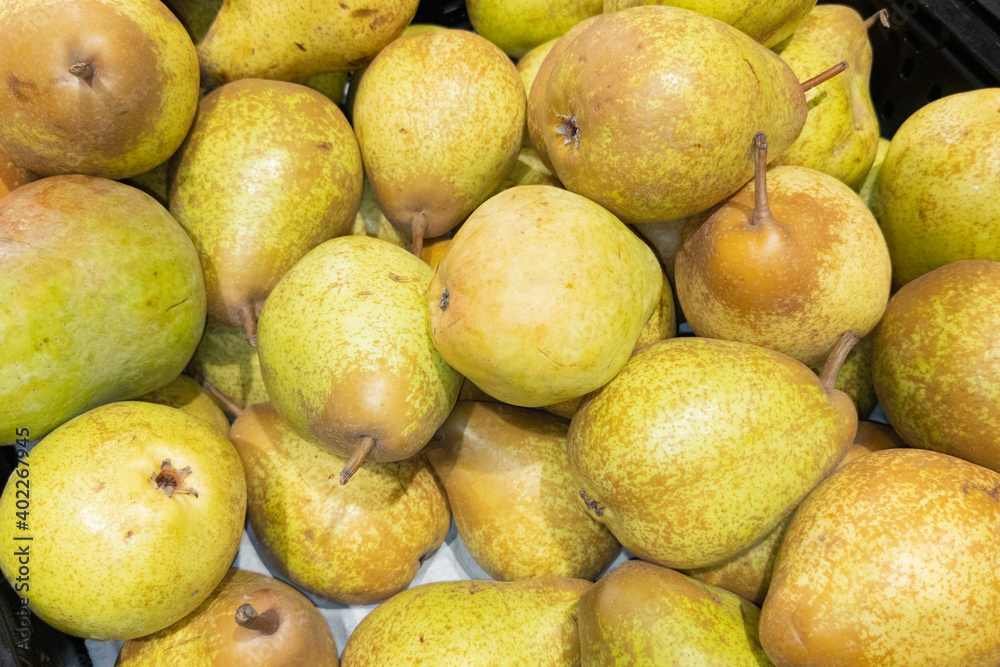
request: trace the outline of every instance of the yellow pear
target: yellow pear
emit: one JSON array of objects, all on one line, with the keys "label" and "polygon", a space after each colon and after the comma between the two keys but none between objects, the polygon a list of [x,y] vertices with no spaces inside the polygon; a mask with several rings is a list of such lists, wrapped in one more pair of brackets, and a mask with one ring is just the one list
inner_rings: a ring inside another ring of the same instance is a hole
[{"label": "yellow pear", "polygon": [[878,183],[881,172],[881,168],[890,145],[890,141],[881,137],[878,143],[878,147],[875,159],[865,178],[864,182],[858,191],[859,195],[877,220],[880,220],[880,212],[877,195],[878,191]]},{"label": "yellow pear", "polygon": [[365,177],[360,206],[351,230],[351,234],[362,236],[373,236],[404,248],[412,243],[412,239],[408,234],[397,229],[390,223],[380,209],[369,179]]},{"label": "yellow pear", "polygon": [[180,375],[173,381],[136,399],[142,401],[161,404],[176,408],[186,413],[199,418],[213,426],[215,430],[225,437],[229,437],[230,425],[229,421],[215,399],[198,384],[194,379],[186,375]]},{"label": "yellow pear", "polygon": [[[533,83],[542,64],[559,39],[552,39],[532,49],[518,60],[516,67],[525,89],[526,97],[530,98]],[[531,147],[531,139],[527,127],[527,117],[526,115],[525,130],[522,146]]]},{"label": "yellow pear", "polygon": [[[859,341],[847,357],[837,376],[836,388],[849,396],[854,404],[860,419],[867,419],[875,408],[878,400],[875,392],[873,374],[875,332],[874,330]],[[821,373],[821,368],[817,365],[812,368],[817,374]]]},{"label": "yellow pear", "polygon": [[603,0],[467,0],[466,5],[470,22],[477,33],[488,39],[513,58],[520,58],[541,44],[559,37],[581,21],[601,13],[603,9]]},{"label": "yellow pear", "polygon": [[19,166],[4,153],[0,149],[0,199],[13,190],[33,180],[36,176],[29,171]]},{"label": "yellow pear", "polygon": [[222,402],[223,409],[230,417],[235,417],[238,411],[256,403],[261,403],[270,401],[263,379],[257,350],[246,339],[245,330],[241,327],[232,327],[221,323],[209,316],[206,320],[204,334],[188,366],[187,372],[196,378],[211,385],[232,402],[232,407]]}]

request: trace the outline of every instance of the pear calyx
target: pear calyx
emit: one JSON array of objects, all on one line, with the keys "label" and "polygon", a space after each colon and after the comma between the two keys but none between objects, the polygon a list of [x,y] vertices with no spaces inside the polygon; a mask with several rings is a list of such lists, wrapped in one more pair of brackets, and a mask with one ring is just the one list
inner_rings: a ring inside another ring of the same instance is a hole
[{"label": "pear calyx", "polygon": [[368,455],[374,447],[376,443],[375,439],[370,436],[364,436],[348,460],[340,474],[340,484],[345,485],[353,475],[361,466]]},{"label": "pear calyx", "polygon": [[848,68],[848,62],[841,62],[836,65],[812,78],[800,84],[804,93],[805,92],[825,82],[844,71]]},{"label": "pear calyx", "polygon": [[586,491],[581,488],[579,494],[583,500],[588,510],[592,511],[597,517],[602,517],[604,513],[604,506],[597,501],[592,499]]},{"label": "pear calyx", "polygon": [[868,18],[864,22],[865,28],[869,29],[878,21],[886,28],[891,28],[891,24],[889,20],[889,14],[888,9],[883,8]]},{"label": "pear calyx", "polygon": [[280,618],[277,612],[273,609],[269,609],[262,613],[258,613],[250,604],[244,603],[237,609],[234,619],[237,624],[244,628],[256,631],[264,635],[272,635],[280,628]]},{"label": "pear calyx", "polygon": [[579,128],[575,116],[560,115],[556,116],[563,122],[555,128],[555,132],[564,137],[564,145],[573,144],[574,149],[579,149]]},{"label": "pear calyx", "polygon": [[758,132],[754,138],[755,165],[754,208],[750,225],[755,226],[774,222],[769,206],[766,185],[767,155],[767,144],[766,133]]},{"label": "pear calyx", "polygon": [[69,73],[78,78],[85,81],[90,81],[94,74],[94,68],[92,63],[88,61],[78,61],[69,68]]},{"label": "pear calyx", "polygon": [[842,333],[837,339],[826,361],[819,377],[820,382],[826,391],[829,392],[834,390],[836,378],[839,371],[849,353],[860,339],[859,335],[855,332],[850,330]]},{"label": "pear calyx", "polygon": [[179,470],[175,469],[169,458],[162,461],[160,471],[154,473],[150,478],[150,482],[158,489],[162,491],[168,498],[172,498],[175,493],[188,494],[197,498],[198,494],[197,490],[191,487],[187,486],[184,480],[192,471],[190,465]]}]

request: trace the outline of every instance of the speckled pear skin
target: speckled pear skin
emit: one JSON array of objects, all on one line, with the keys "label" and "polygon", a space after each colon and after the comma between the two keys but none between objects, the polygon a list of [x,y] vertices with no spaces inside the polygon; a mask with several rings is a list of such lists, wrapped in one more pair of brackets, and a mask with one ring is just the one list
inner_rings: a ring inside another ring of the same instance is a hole
[{"label": "speckled pear skin", "polygon": [[[165,161],[179,147],[193,119],[198,100],[199,78],[196,51],[183,27],[162,3],[154,0],[9,0],[0,5],[0,53],[4,53],[0,75],[5,84],[0,90],[0,148],[22,167],[44,175],[75,173],[118,179],[142,173]],[[69,69],[80,63],[91,65],[91,78],[77,78]]]},{"label": "speckled pear skin", "polygon": [[813,8],[797,27],[790,41],[779,51],[779,55],[792,69],[800,80],[804,81],[841,62],[848,62],[847,70],[806,92],[809,112],[805,125],[793,144],[774,161],[774,165],[794,165],[812,168],[831,175],[855,190],[861,187],[877,153],[880,129],[868,86],[872,63],[872,50],[864,20],[853,8],[840,5],[821,5]]},{"label": "speckled pear skin", "polygon": [[424,584],[398,594],[375,609],[357,627],[347,642],[342,657],[342,667],[368,667],[421,664],[443,667],[521,667],[525,665],[572,666],[580,664],[580,644],[577,620],[580,598],[592,584],[588,581],[558,577],[545,577],[517,582],[458,581]]},{"label": "speckled pear skin", "polygon": [[[310,600],[290,586],[266,575],[232,568],[212,594],[196,611],[168,628],[149,636],[124,642],[115,667],[167,667],[178,665],[189,667],[212,667],[216,665],[280,665],[290,667],[338,667],[337,647],[327,622]],[[244,604],[249,604],[261,615],[272,609],[278,616],[279,628],[270,635],[239,626],[235,620],[236,611]]]},{"label": "speckled pear skin", "polygon": [[[874,344],[875,335],[874,330],[859,341],[847,356],[837,375],[835,387],[849,396],[854,404],[860,419],[867,419],[875,408],[878,402],[875,392],[873,376]],[[823,364],[818,364],[812,368],[819,375]]]},{"label": "speckled pear skin", "polygon": [[257,404],[245,411],[233,424],[231,438],[243,462],[248,492],[248,517],[263,556],[275,571],[306,591],[329,600],[346,604],[371,604],[386,599],[411,583],[423,559],[443,543],[451,523],[448,498],[422,454],[401,462],[365,463],[343,487],[337,479],[347,460],[303,440],[278,414],[271,404]]},{"label": "speckled pear skin", "polygon": [[581,600],[579,620],[583,667],[606,667],[624,665],[682,665],[694,667],[761,667],[772,664],[764,654],[757,636],[759,610],[757,606],[725,590],[699,582],[678,572],[639,560],[630,560],[606,575],[585,593]]},{"label": "speckled pear skin", "polygon": [[17,188],[34,180],[37,176],[16,164],[0,149],[0,198]]},{"label": "speckled pear skin", "polygon": [[685,237],[678,251],[675,266],[677,292],[682,310],[696,335],[745,342],[780,351],[810,366],[822,365],[839,335],[849,329],[865,337],[878,323],[889,297],[891,275],[890,256],[878,225],[856,193],[831,176],[808,168],[783,166],[767,170],[767,190],[774,221],[753,224],[754,186],[750,182],[714,213],[710,219]]},{"label": "speckled pear skin", "polygon": [[516,68],[522,80],[527,95],[530,95],[533,84],[539,70],[542,64],[558,40],[558,36],[533,48],[522,56],[516,64]]},{"label": "speckled pear skin", "polygon": [[303,438],[348,457],[367,435],[376,441],[367,461],[393,461],[408,458],[424,447],[455,405],[463,377],[448,365],[435,348],[429,332],[427,290],[432,271],[422,261],[398,246],[370,237],[348,236],[329,241],[314,249],[290,271],[268,298],[259,325],[259,356],[265,384],[276,409]]},{"label": "speckled pear skin", "polygon": [[41,437],[67,420],[104,403],[135,398],[172,381],[183,369],[197,345],[205,320],[205,289],[195,250],[185,233],[165,209],[144,193],[113,181],[85,176],[60,176],[35,181],[0,199],[0,406],[0,443],[14,443],[16,429],[29,428],[32,438]]},{"label": "speckled pear skin", "polygon": [[407,234],[396,229],[380,210],[369,180],[365,177],[360,208],[351,229],[351,234],[363,236],[373,236],[404,248],[412,243],[412,238]]},{"label": "speckled pear skin", "polygon": [[170,406],[203,420],[213,426],[217,432],[228,438],[230,429],[230,423],[224,412],[211,395],[207,392],[193,379],[189,376],[182,374],[168,384],[138,398],[137,400]]},{"label": "speckled pear skin", "polygon": [[840,464],[843,465],[852,460],[852,454],[855,458],[866,451],[874,451],[893,448],[903,448],[908,447],[891,426],[882,423],[869,421],[859,421],[854,443]]},{"label": "speckled pear skin", "polygon": [[425,452],[447,491],[460,537],[475,561],[495,580],[508,581],[553,575],[593,580],[609,565],[622,548],[607,528],[589,516],[579,502],[578,489],[570,471],[566,455],[567,420],[536,410],[486,402],[459,402]]},{"label": "speckled pear skin", "polygon": [[305,0],[297,3],[261,2],[254,0],[226,0],[197,50],[204,86],[212,87],[239,79],[260,78],[287,80],[325,72],[350,71],[366,65],[388,44],[399,36],[415,15],[419,0],[367,0],[362,7],[353,2],[330,3],[324,0]]},{"label": "speckled pear skin", "polygon": [[987,260],[966,260],[948,264],[912,281],[895,294],[876,332],[873,374],[876,392],[889,422],[909,446],[944,452],[994,470],[1000,470],[1000,370],[996,361],[1000,350],[1000,315],[997,311],[997,296],[1000,292],[1000,263]]},{"label": "speckled pear skin", "polygon": [[1000,519],[1000,474],[941,453],[904,449],[893,449],[869,453],[838,471],[812,493],[795,514],[778,555],[770,591],[761,611],[760,637],[768,655],[778,666],[881,665],[986,667],[1000,663],[1000,592],[996,564],[1000,554],[1000,536],[995,529]]},{"label": "speckled pear skin", "polygon": [[599,203],[627,223],[657,222],[692,215],[711,207],[740,188],[753,174],[752,143],[755,133],[765,132],[775,158],[790,146],[806,121],[806,98],[793,71],[773,53],[730,26],[700,14],[672,7],[642,6],[596,17],[563,51],[549,53],[554,60],[546,84],[541,136],[556,175],[567,189]]},{"label": "speckled pear skin", "polygon": [[[228,440],[200,419],[167,406],[141,402],[123,402],[101,406],[63,425],[35,446],[29,454],[30,508],[28,531],[15,530],[17,473],[10,478],[0,501],[1,570],[10,582],[17,576],[17,536],[31,535],[29,606],[41,620],[71,635],[98,640],[119,640],[145,636],[178,621],[206,599],[225,574],[237,551],[243,529],[247,491],[238,455]],[[153,482],[168,458],[176,470],[192,468],[182,482],[199,494],[175,493],[170,497]]]},{"label": "speckled pear skin", "polygon": [[861,187],[858,191],[859,195],[877,220],[880,220],[880,205],[878,199],[878,182],[880,178],[881,170],[884,160],[890,145],[890,141],[880,137],[878,144],[878,148],[875,159]]},{"label": "speckled pear skin", "polygon": [[604,0],[468,0],[467,7],[469,19],[476,32],[492,42],[512,58],[520,58],[539,45],[559,37],[581,21],[602,13]]},{"label": "speckled pear skin", "polygon": [[727,23],[768,48],[775,47],[791,36],[813,9],[817,0],[604,0],[604,12],[608,13],[645,4],[666,5],[682,8],[698,12]]},{"label": "speckled pear skin", "polygon": [[[242,409],[257,403],[270,401],[263,379],[257,350],[248,343],[244,329],[223,324],[209,316],[206,320],[204,334],[187,368],[189,374],[212,384]],[[223,410],[231,417],[236,417],[223,406]]]},{"label": "speckled pear skin", "polygon": [[907,119],[894,136],[883,163],[878,185],[879,219],[892,256],[894,286],[899,287],[940,266],[962,259],[987,259],[1000,262],[1000,105],[1000,88],[987,88],[948,96],[924,106]]},{"label": "speckled pear skin", "polygon": [[639,352],[598,395],[586,403],[572,419],[568,439],[569,459],[590,511],[609,527],[625,548],[645,560],[681,570],[718,564],[738,554],[772,530],[833,469],[852,441],[856,426],[856,414],[849,398],[838,390],[826,391],[811,370],[788,356],[747,344],[698,338],[679,338],[655,343]]},{"label": "speckled pear skin", "polygon": [[256,79],[238,81],[218,89],[202,100],[190,134],[171,163],[170,210],[198,248],[208,294],[208,312],[230,326],[243,324],[245,309],[257,317],[270,290],[301,257],[323,241],[348,232],[360,205],[363,175],[359,149],[351,128],[337,106],[320,93],[296,84]]},{"label": "speckled pear skin", "polygon": [[607,383],[625,364],[645,323],[659,304],[662,287],[662,272],[651,250],[608,211],[582,197],[550,186],[535,185],[514,187],[488,200],[464,223],[435,272],[428,291],[432,337],[443,358],[493,397],[512,405],[538,407],[581,396]]},{"label": "speckled pear skin", "polygon": [[433,30],[401,37],[384,49],[363,75],[354,105],[353,120],[367,173],[382,211],[395,226],[412,235],[415,228],[424,227],[422,237],[436,237],[452,229],[486,199],[517,160],[524,128],[525,92],[516,69],[504,53],[482,37],[464,30]]}]

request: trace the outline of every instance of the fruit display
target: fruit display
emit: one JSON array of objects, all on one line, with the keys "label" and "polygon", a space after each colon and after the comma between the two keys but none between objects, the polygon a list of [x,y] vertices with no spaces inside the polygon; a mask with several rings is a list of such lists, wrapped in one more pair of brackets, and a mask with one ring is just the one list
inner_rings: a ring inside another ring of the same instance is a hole
[{"label": "fruit display", "polygon": [[326,0],[9,0],[0,3],[0,470],[8,476],[0,497],[0,662],[31,665],[336,667],[715,666],[996,667],[1000,658],[1000,86],[932,92],[901,126],[878,96],[879,41],[911,39],[905,16],[815,0]]}]

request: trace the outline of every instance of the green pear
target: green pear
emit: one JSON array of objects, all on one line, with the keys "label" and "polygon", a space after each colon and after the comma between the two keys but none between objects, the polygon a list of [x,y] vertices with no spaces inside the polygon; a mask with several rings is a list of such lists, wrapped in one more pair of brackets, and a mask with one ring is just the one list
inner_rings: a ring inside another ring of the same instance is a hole
[{"label": "green pear", "polygon": [[180,410],[188,414],[199,418],[210,424],[219,433],[228,439],[230,428],[230,422],[214,398],[189,376],[182,374],[169,383],[136,399],[136,400],[166,405]]},{"label": "green pear", "polygon": [[359,86],[353,112],[354,125],[365,166],[382,211],[393,225],[414,237],[414,253],[419,257],[423,238],[439,236],[455,227],[486,199],[517,160],[524,128],[525,94],[518,73],[508,58],[486,39],[464,30],[434,30],[402,37],[383,50],[367,70]]},{"label": "green pear", "polygon": [[276,409],[303,438],[349,458],[340,482],[345,483],[365,459],[381,462],[407,459],[423,448],[454,406],[463,378],[449,366],[435,348],[430,336],[427,289],[432,270],[418,258],[387,242],[368,237],[348,236],[328,241],[310,252],[285,276],[269,297],[260,320],[260,363],[266,387]]},{"label": "green pear", "polygon": [[983,666],[1000,664],[1000,587],[996,583],[996,555],[1000,550],[998,494],[1000,474],[943,454],[909,449],[893,449],[866,454],[830,476],[797,509],[778,554],[770,590],[762,608],[759,636],[767,654],[778,666],[832,665]]},{"label": "green pear", "polygon": [[223,578],[237,552],[243,529],[247,492],[239,457],[228,440],[205,421],[167,406],[143,402],[122,402],[101,406],[64,424],[36,445],[8,481],[0,501],[0,569],[41,620],[64,632],[89,639],[120,640],[148,635],[176,622],[199,606]]},{"label": "green pear", "polygon": [[252,344],[256,343],[256,323],[265,299],[284,274],[312,248],[331,238],[348,232],[360,205],[363,174],[358,144],[342,112],[327,97],[298,84],[257,79],[238,81],[219,88],[202,100],[192,131],[172,161],[169,208],[196,245],[205,277],[209,314],[228,325],[243,325]]},{"label": "green pear", "polygon": [[[838,373],[836,380],[835,387],[849,396],[855,406],[859,419],[867,419],[877,405],[878,399],[875,393],[873,373],[875,331],[873,331],[861,339],[848,355]],[[817,374],[821,373],[821,368],[814,365],[813,369]]]},{"label": "green pear", "polygon": [[725,590],[699,582],[678,572],[638,560],[624,563],[592,586],[581,599],[579,623],[582,648],[582,664],[591,667],[629,664],[702,666],[759,667],[770,664],[758,640],[757,629],[760,611],[757,606]]},{"label": "green pear", "polygon": [[18,165],[0,149],[0,199],[13,190],[34,180],[37,176]]},{"label": "green pear", "polygon": [[732,26],[768,48],[779,45],[793,35],[797,28],[811,12],[816,4],[816,0],[770,0],[766,2],[760,2],[756,0],[604,0],[604,12],[609,13],[642,5],[668,5],[698,12],[719,20]]},{"label": "green pear", "polygon": [[809,111],[805,125],[791,146],[773,162],[777,165],[791,165],[812,168],[833,176],[856,191],[861,187],[877,153],[880,127],[868,88],[872,62],[872,49],[867,35],[868,25],[854,9],[840,5],[819,5],[802,20],[788,44],[778,53],[800,79],[806,79],[838,62],[848,62],[848,68],[845,72],[812,88],[806,93]]},{"label": "green pear", "polygon": [[924,106],[906,120],[893,137],[881,169],[877,190],[879,220],[892,257],[894,286],[900,287],[919,276],[948,263],[965,259],[984,259],[1000,261],[1000,112],[1000,88],[987,88],[948,96]]},{"label": "green pear", "polygon": [[86,176],[60,176],[34,181],[3,198],[0,208],[0,392],[0,443],[14,443],[16,430],[27,429],[35,439],[77,415],[110,401],[131,399],[164,385],[181,373],[197,345],[205,322],[205,289],[196,254],[189,238],[166,210],[146,194],[117,182]]},{"label": "green pear", "polygon": [[1000,279],[1000,263],[986,260],[963,260],[938,268],[908,283],[894,295],[875,334],[874,365],[874,387],[888,421],[909,446],[944,452],[1000,472],[1000,367],[997,363],[997,351],[1000,347],[1000,315],[996,308]]},{"label": "green pear", "polygon": [[485,391],[503,402],[524,407],[544,406],[581,396],[607,383],[625,364],[645,323],[655,310],[661,296],[662,272],[651,250],[608,211],[580,196],[549,186],[518,186],[496,195],[479,208],[457,232],[447,253],[435,271],[429,289],[431,333],[436,347],[447,362]]},{"label": "green pear", "polygon": [[204,334],[188,365],[187,372],[196,378],[211,385],[232,402],[232,407],[223,402],[222,407],[229,416],[235,417],[239,411],[253,404],[266,402],[270,400],[264,383],[257,350],[247,341],[243,327],[232,327],[221,323],[209,316],[206,320]]},{"label": "green pear", "polygon": [[337,648],[328,624],[319,611],[306,597],[291,587],[269,576],[232,568],[209,597],[192,613],[172,626],[146,637],[124,642],[115,667],[151,667],[169,664],[190,667],[211,667],[217,665],[280,665],[290,667],[338,667]]},{"label": "green pear", "polygon": [[355,235],[375,237],[404,248],[412,243],[410,235],[395,228],[388,220],[380,209],[369,179],[365,177],[359,210],[352,225],[351,234]]},{"label": "green pear", "polygon": [[159,0],[11,0],[0,4],[0,79],[6,83],[0,89],[0,149],[24,168],[43,175],[84,174],[119,179],[145,172],[167,160],[182,142],[194,117],[198,99],[199,79],[196,51],[182,25]]},{"label": "green pear", "polygon": [[849,330],[865,337],[882,317],[890,293],[891,273],[889,253],[877,223],[857,194],[834,177],[808,168],[785,166],[766,169],[768,139],[759,134],[754,143],[757,163],[755,182],[748,184],[721,205],[705,222],[685,236],[678,250],[675,265],[677,292],[682,310],[697,336],[745,342],[782,352],[810,366],[822,365],[841,332]]},{"label": "green pear", "polygon": [[333,3],[322,0],[304,0],[291,5],[275,0],[264,2],[256,0],[226,0],[198,48],[198,55],[204,86],[213,87],[239,79],[258,78],[288,80],[320,73],[353,70],[366,65],[388,44],[399,36],[415,15],[418,0],[367,0],[362,7],[344,2]]},{"label": "green pear", "polygon": [[470,22],[477,33],[494,43],[508,55],[514,58],[520,58],[541,44],[559,37],[576,24],[603,11],[603,0],[466,0],[466,6]]},{"label": "green pear", "polygon": [[168,170],[169,160],[150,170],[122,180],[125,184],[143,191],[151,196],[164,207],[169,207],[169,196],[168,192],[169,176]]},{"label": "green pear", "polygon": [[877,220],[880,220],[880,212],[877,194],[882,165],[890,145],[890,141],[881,137],[878,143],[878,147],[875,159],[866,176],[864,183],[858,191],[859,195]]},{"label": "green pear", "polygon": [[[656,222],[689,216],[709,208],[737,190],[753,175],[752,139],[757,132],[767,132],[775,158],[790,146],[805,123],[807,112],[805,94],[794,72],[776,55],[737,30],[706,16],[674,7],[642,6],[596,17],[562,51],[553,46],[541,113],[529,121],[541,126],[531,134],[540,136],[557,177],[568,190],[592,199],[628,223]],[[532,91],[543,81],[541,70]]]},{"label": "green pear", "polygon": [[572,418],[568,439],[568,455],[581,487],[580,495],[592,514],[607,525],[623,545],[640,558],[669,567],[689,569],[721,563],[744,550],[772,530],[832,470],[853,439],[858,418],[848,397],[833,387],[837,370],[857,337],[846,333],[839,341],[820,379],[808,367],[782,354],[743,343],[697,338],[678,338],[652,344],[633,357],[621,372]]},{"label": "green pear", "polygon": [[611,562],[622,548],[605,526],[592,519],[577,502],[577,488],[566,459],[567,421],[543,412],[496,403],[466,402],[457,404],[426,453],[447,492],[460,538],[474,560],[494,579],[506,581],[554,575],[594,580]]},{"label": "green pear", "polygon": [[519,667],[524,665],[571,666],[580,664],[580,646],[577,618],[580,597],[592,584],[588,581],[559,577],[544,577],[516,582],[456,581],[424,584],[398,594],[375,609],[358,625],[346,644],[342,658],[342,667],[374,667],[380,665],[428,664],[437,667]]},{"label": "green pear", "polygon": [[420,455],[400,462],[366,463],[355,472],[350,485],[342,486],[336,481],[347,460],[305,441],[282,419],[271,404],[257,404],[242,413],[232,425],[231,439],[243,462],[248,492],[248,516],[262,555],[278,574],[305,590],[326,599],[347,604],[369,604],[381,601],[405,588],[417,573],[420,563],[443,543],[451,523],[448,500],[426,459]]}]

